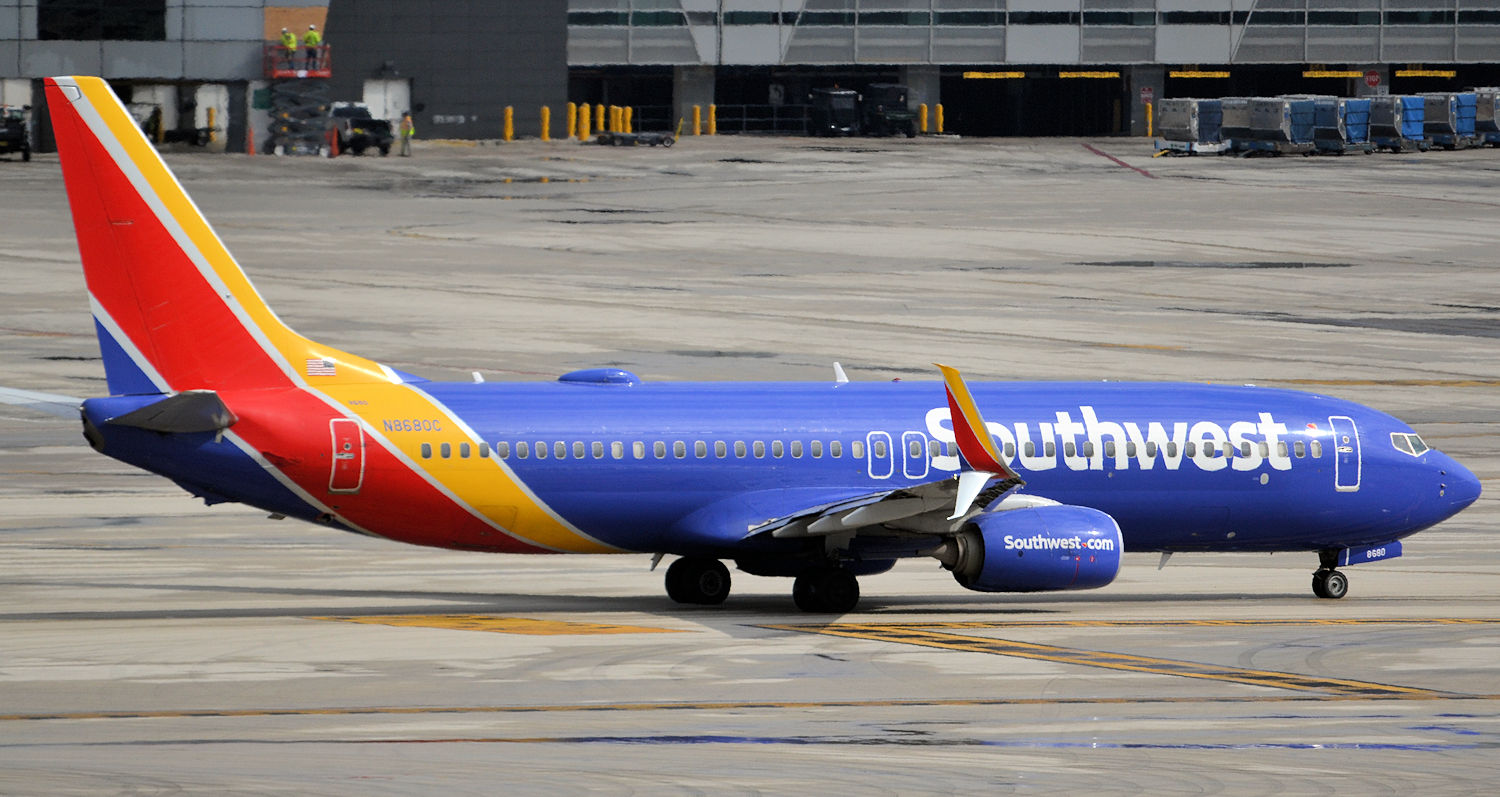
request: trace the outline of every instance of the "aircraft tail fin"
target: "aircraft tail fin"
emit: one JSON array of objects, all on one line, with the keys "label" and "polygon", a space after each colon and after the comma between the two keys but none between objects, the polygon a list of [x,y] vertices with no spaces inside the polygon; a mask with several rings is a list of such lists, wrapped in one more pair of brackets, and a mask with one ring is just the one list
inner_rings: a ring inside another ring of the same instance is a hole
[{"label": "aircraft tail fin", "polygon": [[111,394],[165,393],[187,390],[402,381],[398,375],[378,363],[319,344],[293,332],[270,309],[108,85],[98,77],[58,77],[46,79],[46,93]]}]

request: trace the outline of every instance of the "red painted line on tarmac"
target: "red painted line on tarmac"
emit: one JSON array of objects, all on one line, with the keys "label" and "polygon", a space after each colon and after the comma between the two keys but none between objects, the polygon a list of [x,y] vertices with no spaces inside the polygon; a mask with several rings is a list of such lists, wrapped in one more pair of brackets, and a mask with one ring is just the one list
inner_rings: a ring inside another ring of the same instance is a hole
[{"label": "red painted line on tarmac", "polygon": [[1102,151],[1091,145],[1085,143],[1081,145],[1089,151],[1095,154],[1108,159],[1118,165],[1132,170],[1148,178],[1156,179],[1156,176],[1148,171],[1129,164],[1118,158]]}]

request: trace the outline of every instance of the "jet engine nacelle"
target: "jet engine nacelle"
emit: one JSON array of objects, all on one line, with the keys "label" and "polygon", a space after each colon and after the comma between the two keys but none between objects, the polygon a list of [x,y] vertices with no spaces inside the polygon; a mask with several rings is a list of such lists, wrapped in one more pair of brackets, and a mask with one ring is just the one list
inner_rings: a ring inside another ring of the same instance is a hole
[{"label": "jet engine nacelle", "polygon": [[973,518],[960,533],[934,554],[953,572],[956,580],[967,589],[988,592],[1026,592],[1089,589],[1109,585],[1118,573],[1123,545],[1118,525],[1108,514],[1086,507],[1061,505],[1032,507],[984,513]]}]

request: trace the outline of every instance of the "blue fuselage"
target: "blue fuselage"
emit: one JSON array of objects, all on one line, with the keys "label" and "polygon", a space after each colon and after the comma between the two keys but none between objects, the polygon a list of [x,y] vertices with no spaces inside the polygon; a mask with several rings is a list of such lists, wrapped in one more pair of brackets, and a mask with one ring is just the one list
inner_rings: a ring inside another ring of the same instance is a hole
[{"label": "blue fuselage", "polygon": [[[1411,428],[1394,417],[1351,402],[1305,393],[1261,388],[1149,383],[1001,383],[974,385],[973,392],[1007,461],[1027,482],[1025,493],[1105,511],[1118,521],[1128,549],[1140,551],[1239,550],[1273,551],[1342,548],[1399,539],[1450,516],[1477,498],[1479,483],[1467,469],[1434,449],[1416,455],[1399,450],[1391,435],[1411,435]],[[586,533],[619,549],[733,553],[754,524],[811,506],[953,476],[959,468],[941,383],[894,383],[418,384],[465,422],[541,500]]]}]

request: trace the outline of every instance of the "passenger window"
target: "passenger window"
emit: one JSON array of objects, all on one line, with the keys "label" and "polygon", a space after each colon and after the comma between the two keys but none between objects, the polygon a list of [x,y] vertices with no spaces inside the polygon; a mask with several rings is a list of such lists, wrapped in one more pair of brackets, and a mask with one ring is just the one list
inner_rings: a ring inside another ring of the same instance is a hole
[{"label": "passenger window", "polygon": [[1147,457],[1153,458],[1157,456],[1158,452],[1158,445],[1154,442],[1147,442],[1145,445],[1145,452]]},{"label": "passenger window", "polygon": [[450,443],[445,442],[440,444],[439,453],[442,458],[450,458],[452,451]]},{"label": "passenger window", "polygon": [[486,442],[480,442],[478,445],[479,458],[489,458],[490,454],[490,445]]},{"label": "passenger window", "polygon": [[1177,456],[1178,447],[1175,441],[1168,441],[1165,445],[1165,456],[1170,458]]},{"label": "passenger window", "polygon": [[640,460],[645,458],[645,443],[642,441],[633,441],[632,446],[632,452],[635,459]]},{"label": "passenger window", "polygon": [[1069,441],[1064,444],[1063,449],[1065,457],[1072,457],[1076,456],[1076,447],[1074,441]]},{"label": "passenger window", "polygon": [[[1296,458],[1304,458],[1306,453],[1305,441],[1294,441],[1294,453]],[[1248,449],[1246,454],[1248,457]]]},{"label": "passenger window", "polygon": [[1277,452],[1278,450],[1278,456],[1284,458],[1288,458],[1289,456],[1288,446],[1286,441],[1278,441]]},{"label": "passenger window", "polygon": [[1268,441],[1261,441],[1259,444],[1260,452],[1262,459],[1270,458],[1270,449]]},{"label": "passenger window", "polygon": [[1206,441],[1203,446],[1203,452],[1206,457],[1216,457],[1218,454],[1215,443],[1210,441]]},{"label": "passenger window", "polygon": [[527,459],[530,453],[529,444],[524,441],[517,442],[516,449],[518,458],[523,459]]},{"label": "passenger window", "polygon": [[1190,441],[1184,444],[1184,455],[1189,458],[1195,457],[1197,449],[1196,442]]},{"label": "passenger window", "polygon": [[792,458],[801,458],[803,454],[803,447],[801,441],[792,441],[790,445],[790,450]]},{"label": "passenger window", "polygon": [[611,457],[616,460],[624,459],[624,444],[620,441],[612,441],[610,444],[610,449]]},{"label": "passenger window", "polygon": [[596,441],[591,444],[591,453],[593,459],[602,459],[604,456],[604,445],[602,441]]},{"label": "passenger window", "polygon": [[548,455],[548,444],[544,442],[538,441],[535,445],[535,454],[537,459],[545,459]]},{"label": "passenger window", "polygon": [[507,442],[496,442],[496,448],[497,456],[502,459],[508,459],[510,455],[510,444]]},{"label": "passenger window", "polygon": [[771,451],[772,449],[772,456],[776,458],[781,458],[784,454],[784,446],[781,440],[772,441]]},{"label": "passenger window", "polygon": [[707,455],[707,444],[703,441],[695,441],[694,446],[694,453],[696,458],[705,458]]},{"label": "passenger window", "polygon": [[[1241,444],[1239,451],[1240,456],[1247,457],[1247,458],[1252,456],[1252,446],[1248,441]],[[1302,457],[1301,448],[1301,443],[1298,443],[1299,452],[1297,456]]]},{"label": "passenger window", "polygon": [[1309,442],[1310,457],[1316,459],[1320,459],[1322,456],[1322,445],[1320,440],[1313,440]]},{"label": "passenger window", "polygon": [[673,454],[674,458],[681,459],[686,457],[687,452],[686,443],[683,441],[673,441]]},{"label": "passenger window", "polygon": [[754,455],[755,458],[759,459],[765,457],[765,444],[761,441],[755,441],[752,446]]},{"label": "passenger window", "polygon": [[1056,447],[1054,441],[1047,441],[1044,445],[1044,456],[1051,458],[1056,456]]},{"label": "passenger window", "polygon": [[715,441],[714,446],[715,457],[721,459],[726,457],[727,453],[727,447],[724,441]]},{"label": "passenger window", "polygon": [[855,440],[851,442],[851,453],[854,458],[859,459],[864,459],[865,455],[864,441]]},{"label": "passenger window", "polygon": [[557,459],[566,459],[567,455],[567,445],[561,441],[556,441],[554,444],[554,457]]},{"label": "passenger window", "polygon": [[573,444],[573,457],[576,459],[583,459],[585,456],[585,444],[580,441],[575,441]]},{"label": "passenger window", "polygon": [[1134,458],[1138,456],[1137,444],[1132,441],[1128,441],[1125,450],[1127,458]]},{"label": "passenger window", "polygon": [[471,447],[469,443],[465,442],[459,444],[459,458],[469,458],[471,453]]},{"label": "passenger window", "polygon": [[421,456],[425,459],[430,459],[432,456],[432,447],[430,443],[421,443]]},{"label": "passenger window", "polygon": [[1024,455],[1027,457],[1035,457],[1036,446],[1034,442],[1028,440],[1025,444],[1024,449]]},{"label": "passenger window", "polygon": [[882,439],[876,439],[873,443],[874,456],[878,459],[884,459],[887,455],[887,449],[885,441]]},{"label": "passenger window", "polygon": [[666,445],[664,441],[656,441],[653,445],[653,451],[656,458],[661,459],[665,458],[666,454]]},{"label": "passenger window", "polygon": [[1083,455],[1087,458],[1093,458],[1095,455],[1095,447],[1092,441],[1085,441],[1083,445]]},{"label": "passenger window", "polygon": [[913,459],[920,458],[923,453],[923,448],[920,441],[916,440],[911,440],[908,445],[908,456]]},{"label": "passenger window", "polygon": [[742,441],[736,441],[734,444],[734,453],[737,458],[743,458],[747,455],[746,444]]},{"label": "passenger window", "polygon": [[1108,441],[1104,443],[1104,456],[1107,458],[1116,458],[1117,446],[1115,441]]},{"label": "passenger window", "polygon": [[822,454],[822,442],[815,440],[809,442],[810,453],[813,458],[821,458]]},{"label": "passenger window", "polygon": [[842,457],[842,445],[840,441],[830,441],[829,448],[830,457],[838,459]]}]

